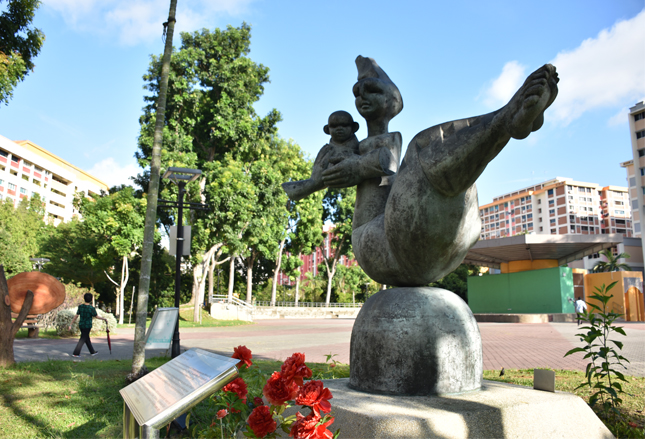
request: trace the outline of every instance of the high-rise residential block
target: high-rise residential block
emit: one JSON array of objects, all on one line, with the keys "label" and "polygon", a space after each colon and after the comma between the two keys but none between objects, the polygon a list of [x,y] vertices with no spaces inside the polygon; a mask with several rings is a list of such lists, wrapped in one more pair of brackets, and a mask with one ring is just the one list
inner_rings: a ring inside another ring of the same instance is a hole
[{"label": "high-rise residential block", "polygon": [[107,192],[109,188],[104,182],[30,141],[12,141],[0,135],[0,199],[11,200],[16,206],[21,199],[30,197],[38,193],[45,204],[46,217],[52,219],[56,224],[70,220],[74,215],[78,214],[73,205],[74,196],[78,192],[83,192],[87,195],[98,195],[103,191]]}]

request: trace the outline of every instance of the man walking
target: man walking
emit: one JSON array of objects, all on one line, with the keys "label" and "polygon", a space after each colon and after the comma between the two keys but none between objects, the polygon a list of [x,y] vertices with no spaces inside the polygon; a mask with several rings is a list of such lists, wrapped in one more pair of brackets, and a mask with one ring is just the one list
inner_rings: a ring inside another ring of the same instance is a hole
[{"label": "man walking", "polygon": [[578,298],[575,302],[575,307],[577,315],[577,323],[579,327],[581,320],[579,315],[587,311],[587,306],[585,302],[580,298],[582,297],[578,297]]},{"label": "man walking", "polygon": [[80,316],[79,327],[81,334],[79,341],[73,353],[73,357],[79,358],[83,344],[86,344],[91,355],[94,356],[98,354],[98,352],[94,350],[90,340],[90,333],[92,326],[93,318],[99,319],[107,322],[107,319],[98,316],[95,308],[91,304],[93,297],[91,293],[85,293],[84,298],[85,304],[79,305],[77,312],[69,326],[69,330],[71,331],[73,325],[78,317]]}]

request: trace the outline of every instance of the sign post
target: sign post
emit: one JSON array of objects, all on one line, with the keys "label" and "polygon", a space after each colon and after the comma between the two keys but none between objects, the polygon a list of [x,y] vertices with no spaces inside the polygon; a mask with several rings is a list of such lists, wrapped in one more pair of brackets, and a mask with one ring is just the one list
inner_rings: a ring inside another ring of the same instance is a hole
[{"label": "sign post", "polygon": [[159,429],[166,425],[223,387],[238,376],[236,364],[239,360],[217,355],[201,349],[194,348],[189,350],[119,391],[124,401],[123,426],[123,439],[144,439],[159,438]]}]

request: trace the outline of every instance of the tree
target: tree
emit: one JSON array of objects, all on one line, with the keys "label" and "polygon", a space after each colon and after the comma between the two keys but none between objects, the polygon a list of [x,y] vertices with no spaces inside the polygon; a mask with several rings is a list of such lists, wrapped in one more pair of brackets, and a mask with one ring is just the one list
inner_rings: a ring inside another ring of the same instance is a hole
[{"label": "tree", "polygon": [[139,282],[132,367],[131,377],[133,381],[146,372],[144,368],[145,358],[145,336],[150,280],[155,232],[157,221],[157,204],[161,163],[161,149],[163,133],[165,122],[165,112],[172,46],[175,23],[177,0],[171,0],[168,20],[164,25],[164,31],[166,39],[159,80],[156,107],[154,111],[155,126],[149,162],[150,169],[149,182],[147,186],[147,206],[145,216],[143,244]]},{"label": "tree", "polygon": [[108,269],[115,262],[110,254],[98,254],[99,241],[95,235],[87,233],[78,217],[74,217],[70,222],[61,223],[56,227],[48,227],[41,251],[42,256],[47,258],[51,261],[44,265],[43,271],[56,277],[62,278],[66,281],[80,283],[94,289],[97,283],[105,282],[106,278],[104,271]]},{"label": "tree", "polygon": [[10,366],[15,363],[13,347],[15,336],[22,325],[32,305],[34,296],[32,291],[28,290],[21,309],[14,322],[12,322],[9,294],[7,283],[3,266],[0,264],[0,363],[0,367],[5,367]]},{"label": "tree", "polygon": [[[231,164],[241,164],[240,170],[249,169],[246,165],[262,159],[262,153],[267,151],[268,142],[276,132],[276,124],[281,118],[275,109],[263,118],[258,117],[252,105],[263,95],[264,84],[268,81],[268,68],[253,62],[248,56],[250,49],[250,27],[244,23],[240,28],[229,27],[225,30],[204,30],[192,33],[182,33],[182,46],[171,56],[166,115],[163,132],[164,148],[161,152],[161,159],[165,166],[177,166],[201,169],[204,173],[196,191],[191,191],[190,200],[211,203],[205,187],[213,182],[209,177],[210,169],[231,169]],[[242,227],[228,234],[232,242],[219,240],[218,225],[208,221],[198,222],[204,216],[197,213],[187,219],[193,226],[192,234],[194,255],[192,260],[196,279],[192,298],[197,308],[207,273],[213,266],[212,257],[225,245],[230,257],[243,250],[236,245],[244,237],[243,230],[251,226],[251,222],[241,222]],[[141,166],[146,167],[150,160],[152,140],[152,126],[155,121],[153,103],[159,93],[160,62],[158,57],[153,56],[148,73],[144,77],[146,88],[153,94],[145,99],[152,104],[145,106],[142,118],[137,157]],[[173,196],[175,189],[167,185],[162,192],[164,198]],[[168,216],[163,220],[169,223],[173,220]],[[240,221],[228,218],[238,226]]]},{"label": "tree", "polygon": [[[43,32],[39,29],[30,27],[36,10],[40,5],[40,0],[8,0],[7,9],[0,16],[0,103],[8,104],[13,94],[13,90],[20,81],[24,80],[28,73],[34,69],[33,59],[38,55],[45,38]],[[0,6],[4,1],[0,0]]]},{"label": "tree", "polygon": [[82,222],[84,230],[87,236],[95,236],[98,244],[96,250],[98,257],[115,258],[121,259],[121,280],[118,284],[111,279],[106,271],[105,275],[120,288],[117,297],[117,313],[119,317],[119,323],[122,324],[124,312],[123,308],[125,287],[129,277],[129,269],[128,258],[132,257],[143,242],[145,218],[143,214],[145,201],[135,197],[134,189],[128,186],[117,192],[93,199],[82,196],[76,198],[76,203],[83,218]]},{"label": "tree", "polygon": [[609,249],[604,250],[599,253],[607,260],[605,261],[600,261],[593,267],[592,271],[596,273],[601,272],[610,272],[623,270],[626,271],[631,271],[632,269],[628,264],[618,262],[621,259],[627,259],[631,257],[629,254],[623,252],[618,254],[614,256],[612,251]]},{"label": "tree", "polygon": [[39,195],[35,194],[31,199],[22,199],[17,208],[10,199],[0,201],[0,264],[4,265],[6,272],[10,276],[26,271],[32,271],[32,264],[28,258],[40,257],[40,247],[45,236],[47,227],[43,219],[44,213],[43,202]]},{"label": "tree", "polygon": [[323,209],[323,192],[319,191],[296,202],[292,202],[296,217],[295,221],[294,229],[287,246],[287,250],[290,255],[285,262],[285,266],[284,270],[291,280],[295,281],[295,303],[298,304],[300,293],[300,280],[302,276],[301,268],[303,264],[301,257],[304,255],[310,255],[323,241],[322,228],[323,230],[323,221],[322,217]]},{"label": "tree", "polygon": [[324,233],[324,237],[325,247],[322,252],[323,260],[327,274],[327,284],[326,305],[329,306],[331,298],[332,284],[338,262],[342,256],[345,256],[351,253],[352,222],[356,197],[356,187],[341,189],[328,189],[324,197],[323,206],[323,215],[324,223],[330,223],[332,226],[329,231]]}]

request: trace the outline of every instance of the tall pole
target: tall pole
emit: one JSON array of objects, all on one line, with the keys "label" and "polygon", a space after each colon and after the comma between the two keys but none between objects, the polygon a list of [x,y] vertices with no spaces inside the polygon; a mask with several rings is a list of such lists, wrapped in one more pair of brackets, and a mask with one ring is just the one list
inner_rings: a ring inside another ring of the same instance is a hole
[{"label": "tall pole", "polygon": [[[180,301],[181,277],[181,260],[183,253],[183,242],[184,238],[183,227],[183,199],[185,183],[179,180],[178,187],[179,187],[178,200],[177,236],[176,249],[176,267],[175,290],[175,306],[179,311]],[[180,355],[179,322],[179,317],[178,317],[173,337],[171,358],[174,358]]]}]

